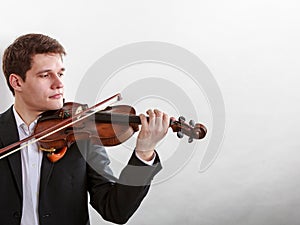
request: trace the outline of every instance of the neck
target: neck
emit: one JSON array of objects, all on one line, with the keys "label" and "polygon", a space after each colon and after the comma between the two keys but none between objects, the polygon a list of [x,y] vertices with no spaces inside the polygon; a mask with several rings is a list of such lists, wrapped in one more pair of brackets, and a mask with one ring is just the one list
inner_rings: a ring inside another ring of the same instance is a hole
[{"label": "neck", "polygon": [[36,120],[39,115],[41,112],[36,111],[32,110],[31,110],[25,105],[18,101],[15,101],[15,102],[14,106],[16,111],[28,127],[34,120]]}]

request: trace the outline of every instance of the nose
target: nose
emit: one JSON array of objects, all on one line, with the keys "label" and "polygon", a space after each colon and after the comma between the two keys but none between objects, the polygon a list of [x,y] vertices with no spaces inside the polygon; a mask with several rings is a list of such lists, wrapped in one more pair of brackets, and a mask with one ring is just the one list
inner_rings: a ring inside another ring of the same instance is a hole
[{"label": "nose", "polygon": [[59,75],[54,75],[53,78],[52,86],[51,87],[52,89],[56,89],[63,88],[64,86],[62,79],[63,78]]}]

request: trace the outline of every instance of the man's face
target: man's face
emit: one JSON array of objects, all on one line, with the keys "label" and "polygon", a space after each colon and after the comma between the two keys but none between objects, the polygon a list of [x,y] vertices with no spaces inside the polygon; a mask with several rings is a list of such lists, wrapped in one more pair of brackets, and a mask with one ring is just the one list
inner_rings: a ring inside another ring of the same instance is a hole
[{"label": "man's face", "polygon": [[63,100],[64,86],[62,82],[62,76],[65,69],[64,69],[61,57],[59,54],[50,53],[46,54],[36,54],[32,59],[32,68],[26,72],[26,79],[22,83],[22,89],[19,93],[23,102],[29,110],[39,112],[58,109],[63,106]]}]

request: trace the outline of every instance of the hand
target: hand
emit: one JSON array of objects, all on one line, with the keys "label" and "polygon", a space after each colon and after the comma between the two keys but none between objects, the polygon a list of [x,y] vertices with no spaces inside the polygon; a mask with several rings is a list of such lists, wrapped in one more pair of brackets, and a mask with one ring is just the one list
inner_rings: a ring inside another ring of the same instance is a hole
[{"label": "hand", "polygon": [[147,161],[151,160],[154,156],[154,150],[158,142],[164,138],[168,130],[170,121],[169,120],[169,116],[166,114],[156,109],[152,110],[150,109],[146,112],[149,116],[149,121],[147,121],[146,115],[142,114],[140,116],[142,126],[138,136],[137,138],[136,149],[136,153],[143,159]]}]

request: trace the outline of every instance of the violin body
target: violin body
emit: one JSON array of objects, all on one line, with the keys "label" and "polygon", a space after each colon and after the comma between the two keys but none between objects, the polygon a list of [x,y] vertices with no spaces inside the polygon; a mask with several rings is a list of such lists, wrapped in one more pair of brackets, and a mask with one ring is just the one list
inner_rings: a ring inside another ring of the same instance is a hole
[{"label": "violin body", "polygon": [[[116,146],[128,140],[133,134],[139,130],[138,123],[140,121],[133,117],[136,113],[133,107],[126,105],[118,105],[116,106],[111,106],[79,122],[65,128],[39,141],[39,145],[41,150],[50,152],[49,157],[55,157],[54,154],[65,152],[65,147],[69,148],[72,144],[78,140],[89,140],[94,144],[105,146]],[[83,110],[87,109],[86,104],[73,103],[69,102],[64,104],[63,108],[57,111],[48,111],[42,114],[38,122],[34,132],[37,133],[44,131],[70,117],[77,114]]]},{"label": "violin body", "polygon": [[[131,116],[137,115],[133,107],[126,105],[109,106],[104,110],[93,115],[88,118],[55,133],[39,141],[42,148],[50,148],[52,147],[57,148],[63,146],[69,146],[77,140],[90,139],[92,143],[107,146],[116,146],[128,140],[133,134],[139,130],[139,128],[137,124],[138,120],[134,121]],[[52,112],[47,111],[45,114],[42,114],[35,129],[35,133],[38,133],[49,128],[65,119],[70,117],[74,112],[78,112],[77,108],[80,107],[86,108],[86,106],[75,103],[65,103],[62,109]]]}]

